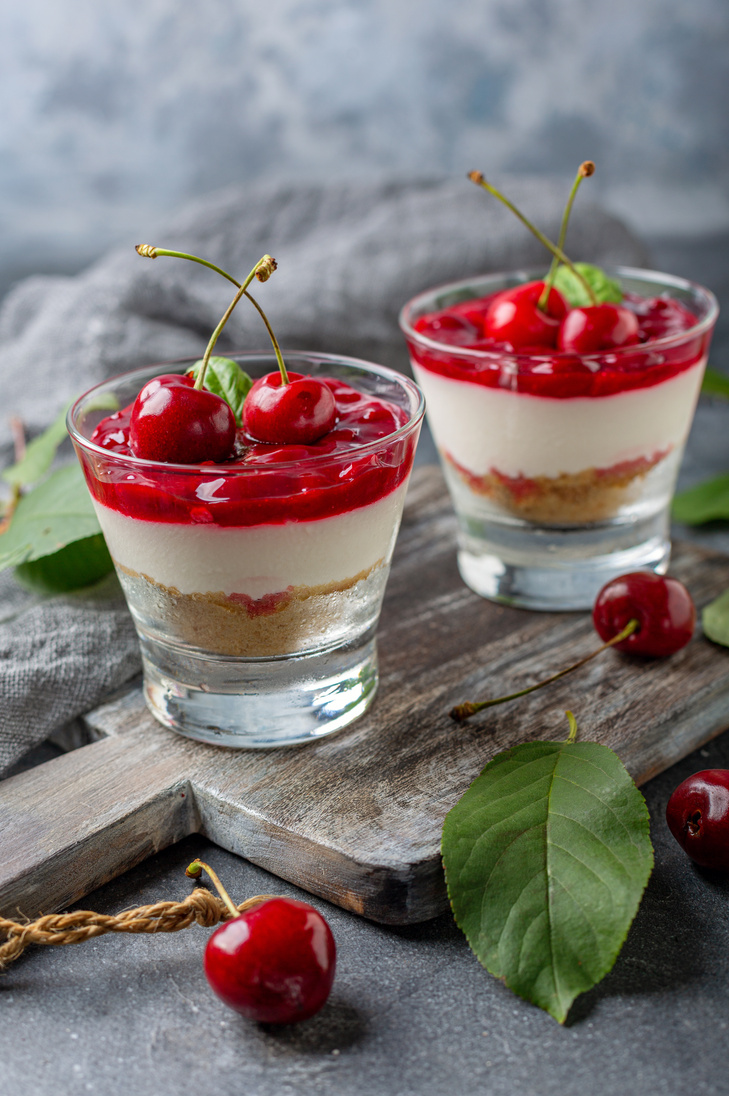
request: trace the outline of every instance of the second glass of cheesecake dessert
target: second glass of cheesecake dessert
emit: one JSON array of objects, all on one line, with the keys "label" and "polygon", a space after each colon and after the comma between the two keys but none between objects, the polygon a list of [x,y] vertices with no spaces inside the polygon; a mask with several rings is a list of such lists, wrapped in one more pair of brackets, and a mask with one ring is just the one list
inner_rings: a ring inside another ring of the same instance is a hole
[{"label": "second glass of cheesecake dessert", "polygon": [[608,272],[623,289],[621,309],[634,315],[628,344],[588,352],[531,345],[515,349],[508,340],[488,336],[483,320],[498,295],[545,276],[545,270],[492,275],[430,290],[407,303],[401,314],[401,326],[407,341],[414,373],[426,396],[429,419],[459,522],[458,563],[464,581],[482,596],[534,609],[588,609],[600,588],[615,575],[642,568],[665,572],[670,557],[669,508],[680,460],[697,400],[717,312],[716,300],[708,290],[678,278],[639,270],[619,269]]}]

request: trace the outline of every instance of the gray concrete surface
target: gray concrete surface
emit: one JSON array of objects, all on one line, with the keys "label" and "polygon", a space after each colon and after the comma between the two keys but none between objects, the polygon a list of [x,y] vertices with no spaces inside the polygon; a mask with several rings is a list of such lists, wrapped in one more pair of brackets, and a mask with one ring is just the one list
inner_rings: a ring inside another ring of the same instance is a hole
[{"label": "gray concrete surface", "polygon": [[[330,922],[338,944],[338,971],[331,999],[319,1015],[297,1027],[277,1029],[248,1023],[221,1005],[208,988],[200,965],[207,931],[196,927],[174,936],[105,938],[75,947],[31,951],[0,977],[0,1092],[5,1096],[68,1096],[88,1092],[103,1096],[169,1096],[182,1090],[219,1096],[514,1096],[725,1096],[729,1091],[729,879],[696,869],[673,841],[664,823],[665,804],[673,788],[690,773],[709,767],[729,768],[729,732],[646,785],[657,863],[635,923],[611,975],[575,1003],[565,1027],[514,996],[480,967],[449,915],[410,929],[383,928],[316,901]],[[194,837],[164,852],[89,897],[84,906],[109,912],[161,899],[180,899],[190,891],[184,867],[197,854],[209,859],[238,900],[259,892],[300,893],[241,860]],[[701,404],[682,477],[685,483],[729,467],[728,404],[708,400]],[[706,244],[694,249],[665,244],[656,249],[656,265],[701,278],[721,294],[729,311],[729,260],[723,247]],[[699,533],[699,540],[729,550],[728,526]],[[725,333],[716,345],[715,364],[729,372]]]}]

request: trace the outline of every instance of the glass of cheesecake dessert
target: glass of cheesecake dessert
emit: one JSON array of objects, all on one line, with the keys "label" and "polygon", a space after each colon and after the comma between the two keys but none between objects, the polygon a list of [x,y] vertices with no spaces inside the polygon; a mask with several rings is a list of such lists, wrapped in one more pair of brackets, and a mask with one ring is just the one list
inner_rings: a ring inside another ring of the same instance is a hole
[{"label": "glass of cheesecake dessert", "polygon": [[[619,269],[605,272],[619,288],[618,304],[573,309],[558,295],[538,317],[523,307],[531,285],[538,285],[531,304],[547,302],[543,270],[490,275],[430,290],[408,302],[399,321],[408,344],[414,375],[426,395],[428,416],[458,519],[458,563],[463,580],[480,595],[526,608],[552,610],[590,608],[599,589],[617,574],[643,568],[665,573],[670,557],[669,509],[682,452],[690,428],[718,309],[710,291],[680,278],[639,270]],[[542,328],[555,324],[551,347]],[[600,335],[594,325],[619,325]]]},{"label": "glass of cheesecake dessert", "polygon": [[[311,444],[260,443],[238,427],[232,455],[222,462],[175,463],[136,457],[130,444],[133,404],[143,387],[161,374],[184,373],[189,363],[148,367],[98,385],[78,400],[69,413],[69,429],[140,638],[146,700],[153,714],[164,724],[189,737],[222,745],[257,748],[302,743],[341,729],[362,714],[372,702],[377,684],[376,629],[424,408],[423,396],[411,380],[383,367],[344,357],[290,352],[285,357],[292,376],[317,377],[332,393],[336,407],[332,428]],[[262,352],[235,356],[252,379],[277,370],[274,354]]]}]

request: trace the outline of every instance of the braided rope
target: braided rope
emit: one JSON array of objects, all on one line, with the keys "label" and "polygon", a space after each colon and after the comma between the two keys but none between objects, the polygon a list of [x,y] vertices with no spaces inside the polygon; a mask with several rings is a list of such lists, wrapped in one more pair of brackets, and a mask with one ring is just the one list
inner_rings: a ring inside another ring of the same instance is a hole
[{"label": "braided rope", "polygon": [[[143,933],[174,932],[187,928],[194,922],[204,927],[210,927],[231,917],[225,903],[215,895],[202,888],[197,888],[182,902],[163,901],[125,911],[116,915],[104,915],[92,911],[78,910],[70,913],[45,915],[32,922],[19,922],[0,918],[0,935],[7,938],[0,946],[0,972],[21,955],[29,945],[62,945],[79,943],[111,932],[136,934]],[[274,896],[258,895],[243,902],[237,909],[242,912]]]}]

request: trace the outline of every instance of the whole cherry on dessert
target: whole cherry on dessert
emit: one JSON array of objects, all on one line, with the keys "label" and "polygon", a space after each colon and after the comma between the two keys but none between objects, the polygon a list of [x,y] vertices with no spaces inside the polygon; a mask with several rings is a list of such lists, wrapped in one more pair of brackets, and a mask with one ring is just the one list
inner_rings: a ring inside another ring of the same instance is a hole
[{"label": "whole cherry on dessert", "polygon": [[583,354],[635,344],[639,341],[639,322],[634,312],[613,303],[604,302],[600,304],[574,308],[567,312],[560,324],[556,344],[559,349]]},{"label": "whole cherry on dessert", "polygon": [[687,778],[675,789],[668,802],[666,816],[669,829],[681,847],[698,864],[706,868],[722,871],[729,871],[729,769],[710,769],[701,771]]},{"label": "whole cherry on dessert", "polygon": [[134,455],[144,459],[167,462],[195,464],[204,461],[223,462],[231,455],[235,441],[236,423],[231,407],[220,397],[204,389],[195,388],[192,376],[167,374],[152,379],[141,390],[134,403],[130,421],[129,442]]},{"label": "whole cherry on dessert", "polygon": [[509,343],[516,350],[528,347],[555,347],[561,322],[567,313],[567,303],[561,293],[551,287],[547,295],[545,308],[539,306],[545,291],[545,281],[535,281],[523,284],[498,294],[489,305],[485,313],[483,328],[485,336],[501,342]]},{"label": "whole cherry on dessert", "polygon": [[332,430],[336,422],[336,403],[332,391],[324,381],[315,377],[277,371],[258,379],[251,388],[245,400],[242,419],[246,432],[256,441],[283,444],[312,444]]},{"label": "whole cherry on dessert", "polygon": [[204,956],[204,971],[211,988],[224,1003],[249,1019],[263,1023],[284,1024],[308,1019],[321,1009],[328,998],[335,974],[336,960],[336,944],[326,920],[308,903],[284,897],[266,896],[250,900],[244,912],[239,913],[214,871],[198,859],[188,867],[186,874],[196,879],[204,869],[210,876],[232,916],[209,937]]},{"label": "whole cherry on dessert", "polygon": [[631,619],[639,623],[634,633],[614,645],[619,650],[652,657],[668,657],[684,647],[690,640],[694,630],[696,614],[692,598],[685,586],[677,579],[643,571],[638,571],[619,576],[606,584],[597,595],[593,610],[593,623],[600,637],[607,642],[623,630]]},{"label": "whole cherry on dessert", "polygon": [[647,572],[632,572],[611,580],[598,593],[593,610],[593,624],[603,642],[602,646],[572,665],[533,685],[514,693],[480,702],[464,702],[451,709],[450,716],[457,722],[463,722],[479,711],[529,694],[581,667],[608,648],[654,657],[668,657],[686,645],[692,636],[695,623],[695,607],[687,588],[676,579]]}]

